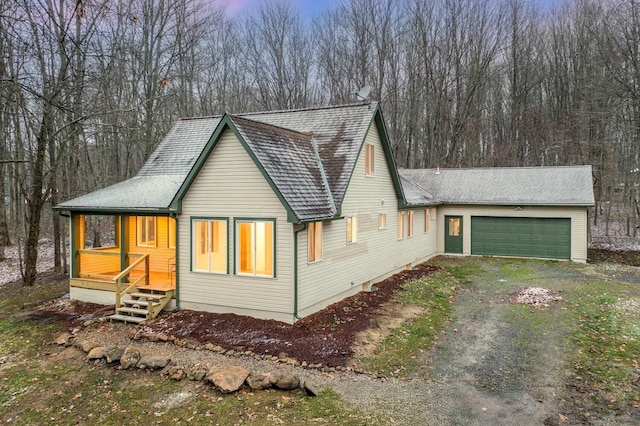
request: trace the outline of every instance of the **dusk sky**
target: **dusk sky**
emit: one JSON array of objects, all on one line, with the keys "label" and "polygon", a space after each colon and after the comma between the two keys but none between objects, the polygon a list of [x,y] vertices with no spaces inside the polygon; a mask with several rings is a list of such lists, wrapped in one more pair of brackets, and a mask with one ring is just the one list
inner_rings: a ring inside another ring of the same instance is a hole
[{"label": "dusk sky", "polygon": [[[324,10],[328,10],[338,4],[341,0],[293,0],[292,2],[304,16],[312,16]],[[227,7],[227,14],[231,16],[235,15],[239,13],[252,10],[264,0],[228,0]]]},{"label": "dusk sky", "polygon": [[[343,0],[292,0],[292,3],[296,6],[303,16],[307,17],[311,17],[325,10],[329,10],[339,4]],[[229,16],[233,16],[243,12],[251,11],[265,0],[227,0],[227,13]],[[552,5],[561,4],[563,0],[535,0],[545,9],[549,9]],[[424,0],[427,1],[438,1],[436,0]]]}]

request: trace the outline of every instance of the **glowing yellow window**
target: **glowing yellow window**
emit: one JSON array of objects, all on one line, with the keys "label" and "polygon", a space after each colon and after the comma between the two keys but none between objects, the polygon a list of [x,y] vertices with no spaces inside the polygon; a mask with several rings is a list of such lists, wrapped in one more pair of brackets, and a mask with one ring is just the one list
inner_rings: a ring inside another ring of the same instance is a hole
[{"label": "glowing yellow window", "polygon": [[405,216],[405,212],[398,212],[398,223],[397,238],[400,240],[405,238],[404,231]]},{"label": "glowing yellow window", "polygon": [[168,247],[171,248],[176,248],[176,220],[172,218],[168,218]]},{"label": "glowing yellow window", "polygon": [[365,144],[365,176],[374,176],[374,168],[375,146],[370,144]]},{"label": "glowing yellow window", "polygon": [[236,270],[238,274],[246,275],[267,276],[274,276],[274,221],[246,221],[236,221]]},{"label": "glowing yellow window", "polygon": [[149,246],[156,247],[156,217],[152,216],[138,216],[136,222],[137,226],[137,246]]},{"label": "glowing yellow window", "polygon": [[322,260],[322,234],[323,226],[322,222],[315,222],[309,223],[308,230],[308,261],[310,262]]},{"label": "glowing yellow window", "polygon": [[196,271],[220,273],[228,273],[227,228],[227,220],[194,220],[192,233],[193,237],[192,253],[193,265],[193,270]]},{"label": "glowing yellow window", "polygon": [[347,217],[347,242],[348,244],[357,242],[357,217]]}]

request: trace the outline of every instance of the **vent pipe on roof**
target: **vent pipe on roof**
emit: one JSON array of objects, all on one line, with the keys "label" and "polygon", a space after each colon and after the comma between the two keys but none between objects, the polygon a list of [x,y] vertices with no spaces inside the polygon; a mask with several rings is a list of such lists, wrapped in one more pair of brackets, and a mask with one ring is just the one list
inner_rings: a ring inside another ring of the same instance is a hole
[{"label": "vent pipe on roof", "polygon": [[440,175],[441,173],[439,169],[439,168],[438,166],[435,172],[436,175]]}]

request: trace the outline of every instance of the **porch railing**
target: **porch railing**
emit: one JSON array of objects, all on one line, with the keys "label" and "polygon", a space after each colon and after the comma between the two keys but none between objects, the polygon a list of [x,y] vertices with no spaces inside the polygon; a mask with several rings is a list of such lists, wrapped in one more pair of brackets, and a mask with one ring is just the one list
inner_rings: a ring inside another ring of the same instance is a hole
[{"label": "porch railing", "polygon": [[[144,279],[144,284],[149,284],[149,255],[145,254],[138,259],[117,275],[113,279],[116,285],[116,307],[120,307],[122,296],[133,291],[140,282]],[[144,273],[138,277],[132,282],[124,282],[125,279],[128,278],[132,270],[143,262],[144,264]],[[124,285],[128,285],[123,291],[122,288]]]}]

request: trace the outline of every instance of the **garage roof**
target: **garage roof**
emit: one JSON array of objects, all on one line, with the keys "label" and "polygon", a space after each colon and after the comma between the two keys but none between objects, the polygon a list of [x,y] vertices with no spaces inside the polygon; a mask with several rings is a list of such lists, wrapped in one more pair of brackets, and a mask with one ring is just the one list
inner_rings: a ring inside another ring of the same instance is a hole
[{"label": "garage roof", "polygon": [[479,168],[475,169],[399,169],[401,177],[410,181],[422,188],[428,188],[430,194],[441,200],[443,204],[522,205],[561,206],[594,206],[594,200],[591,165],[584,166],[532,167]]}]

